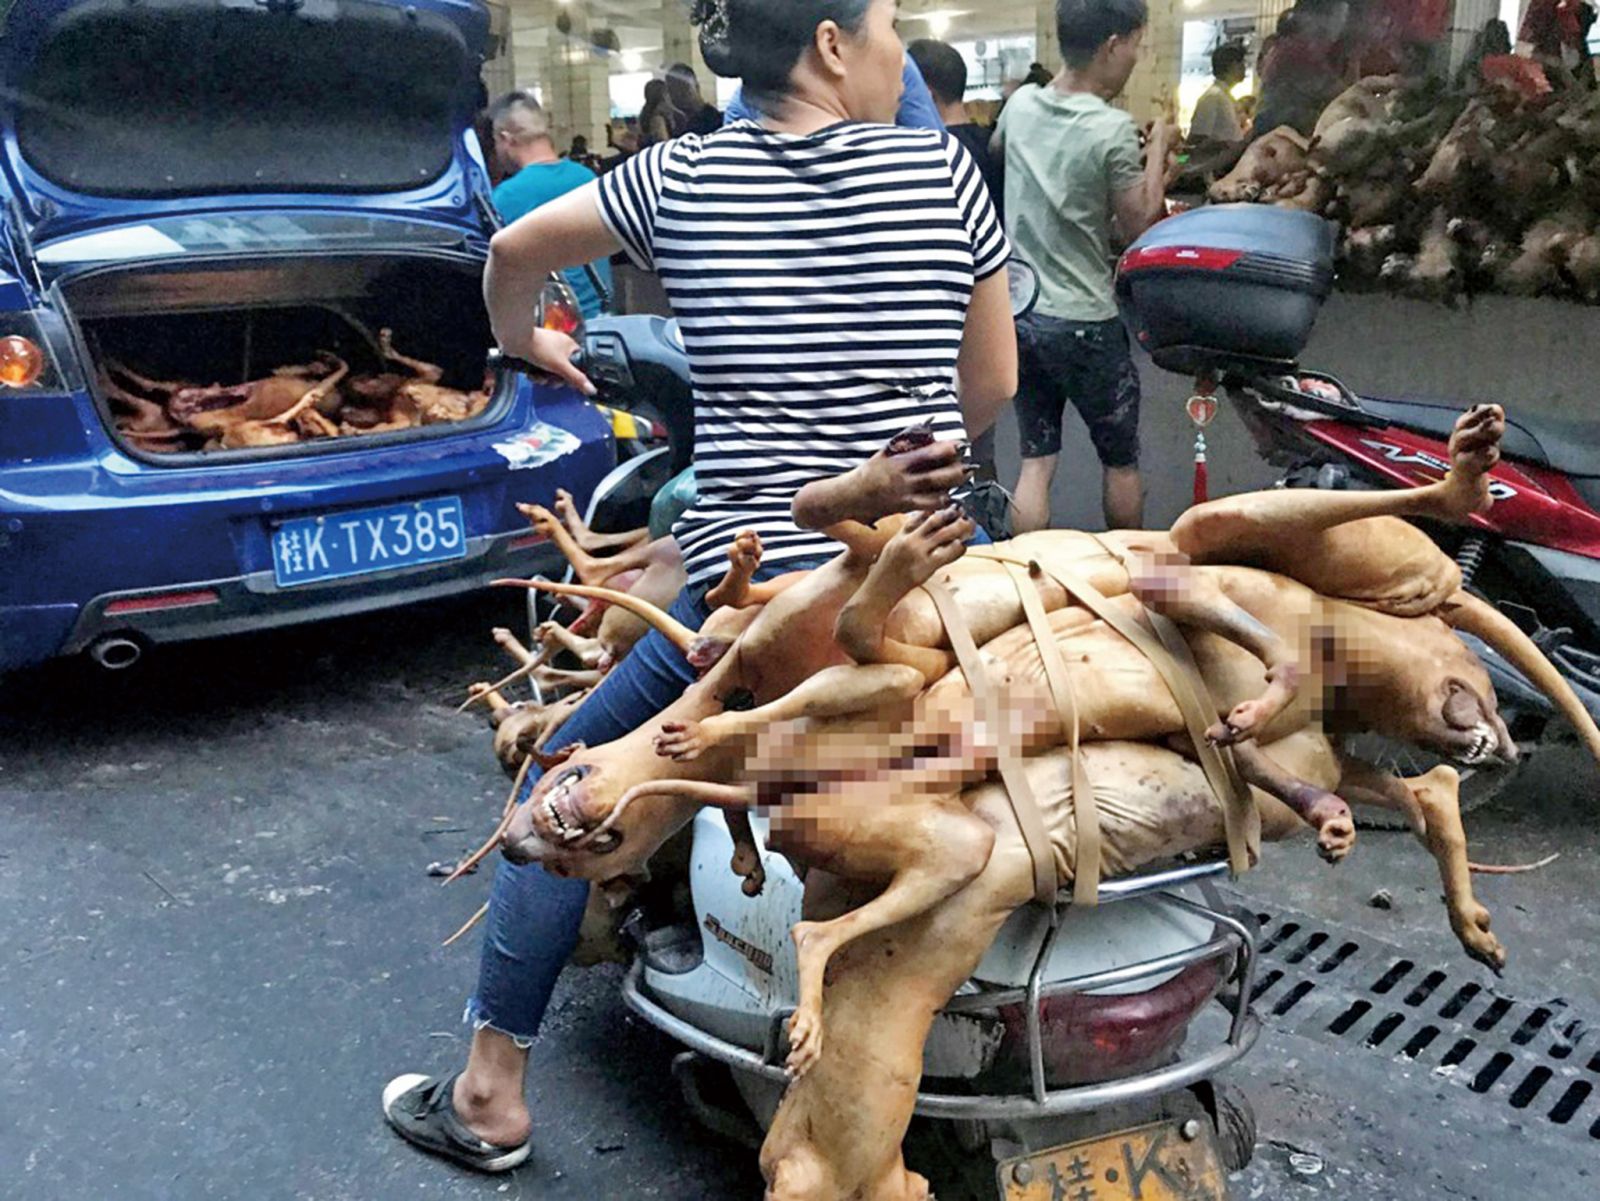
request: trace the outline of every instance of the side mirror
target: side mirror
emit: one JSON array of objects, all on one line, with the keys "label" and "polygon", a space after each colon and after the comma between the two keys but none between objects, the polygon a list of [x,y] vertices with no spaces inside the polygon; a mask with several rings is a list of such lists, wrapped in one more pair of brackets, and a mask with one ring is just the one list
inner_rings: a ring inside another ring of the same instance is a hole
[{"label": "side mirror", "polygon": [[1041,280],[1037,270],[1014,251],[1007,265],[1008,281],[1014,318],[1019,319],[1031,313],[1038,301],[1041,289]]}]

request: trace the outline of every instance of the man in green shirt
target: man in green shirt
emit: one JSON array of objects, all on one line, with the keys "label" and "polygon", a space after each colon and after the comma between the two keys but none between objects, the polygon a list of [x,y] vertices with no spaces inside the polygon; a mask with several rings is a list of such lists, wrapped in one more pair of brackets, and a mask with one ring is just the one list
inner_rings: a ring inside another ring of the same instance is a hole
[{"label": "man in green shirt", "polygon": [[1057,20],[1064,67],[1047,86],[1027,85],[1014,94],[1001,116],[995,141],[1005,155],[1007,226],[1015,248],[1040,271],[1043,291],[1035,311],[1018,323],[1021,384],[1016,402],[1024,461],[1015,499],[1017,532],[1046,528],[1050,518],[1050,492],[1060,452],[1063,409],[1069,399],[1083,416],[1104,469],[1103,499],[1107,525],[1114,530],[1143,527],[1143,485],[1138,466],[1140,382],[1127,333],[1119,318],[1114,291],[1112,227],[1129,242],[1165,214],[1165,171],[1173,131],[1158,123],[1143,161],[1135,121],[1109,103],[1123,91],[1138,59],[1148,17],[1145,0],[1057,0]]}]

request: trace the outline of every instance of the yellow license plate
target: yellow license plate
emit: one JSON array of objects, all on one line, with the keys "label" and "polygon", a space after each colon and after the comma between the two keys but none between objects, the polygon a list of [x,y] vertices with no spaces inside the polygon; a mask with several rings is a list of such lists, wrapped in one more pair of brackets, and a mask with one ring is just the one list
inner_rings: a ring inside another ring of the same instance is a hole
[{"label": "yellow license plate", "polygon": [[1182,1122],[1163,1122],[1005,1161],[998,1166],[998,1182],[1002,1201],[1225,1201],[1226,1181],[1209,1123],[1200,1122],[1198,1136],[1185,1139]]}]

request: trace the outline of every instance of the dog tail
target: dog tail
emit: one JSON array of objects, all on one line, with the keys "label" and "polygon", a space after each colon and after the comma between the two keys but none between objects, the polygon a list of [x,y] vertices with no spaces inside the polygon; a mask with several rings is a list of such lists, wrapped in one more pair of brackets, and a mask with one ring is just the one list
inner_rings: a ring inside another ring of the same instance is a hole
[{"label": "dog tail", "polygon": [[1595,760],[1600,764],[1600,730],[1584,705],[1552,662],[1517,625],[1497,609],[1462,590],[1456,593],[1441,610],[1441,615],[1453,628],[1475,635],[1499,653],[1548,698],[1571,724]]},{"label": "dog tail", "polygon": [[1489,875],[1517,875],[1538,871],[1552,864],[1561,858],[1561,852],[1556,852],[1534,863],[1515,865],[1488,865],[1469,862],[1468,866],[1470,873]]},{"label": "dog tail", "polygon": [[643,599],[609,589],[580,585],[558,584],[540,580],[524,580],[502,579],[494,582],[495,586],[530,588],[553,595],[570,596],[602,601],[633,613],[662,633],[682,653],[687,655],[697,635],[661,609]]}]

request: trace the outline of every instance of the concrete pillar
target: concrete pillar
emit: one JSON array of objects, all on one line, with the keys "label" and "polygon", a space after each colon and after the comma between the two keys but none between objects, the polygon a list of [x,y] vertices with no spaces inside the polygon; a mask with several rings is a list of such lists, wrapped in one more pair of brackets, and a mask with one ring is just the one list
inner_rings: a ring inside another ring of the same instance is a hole
[{"label": "concrete pillar", "polygon": [[590,39],[591,19],[586,0],[561,3],[556,0],[509,0],[513,59],[518,87],[536,88],[551,119],[552,137],[558,149],[564,150],[576,134],[585,136],[592,147],[605,147],[610,112],[609,57],[593,47]]},{"label": "concrete pillar", "polygon": [[681,61],[692,66],[699,80],[702,93],[709,101],[716,102],[716,76],[708,67],[701,52],[697,27],[691,24],[689,18],[690,9],[687,0],[661,0],[661,24],[663,32],[663,56],[661,61],[663,69]]},{"label": "concrete pillar", "polygon": [[1149,0],[1149,24],[1146,30],[1141,58],[1126,89],[1124,105],[1139,123],[1145,123],[1167,113],[1174,114],[1181,75],[1183,8],[1180,0]]},{"label": "concrete pillar", "polygon": [[1055,0],[1037,0],[1036,11],[1036,49],[1034,60],[1040,63],[1053,74],[1059,70],[1062,64],[1060,55]]},{"label": "concrete pillar", "polygon": [[491,52],[483,67],[482,77],[491,100],[513,89],[516,85],[516,75],[511,30],[511,14],[507,4],[500,0],[488,4],[491,34]]}]

